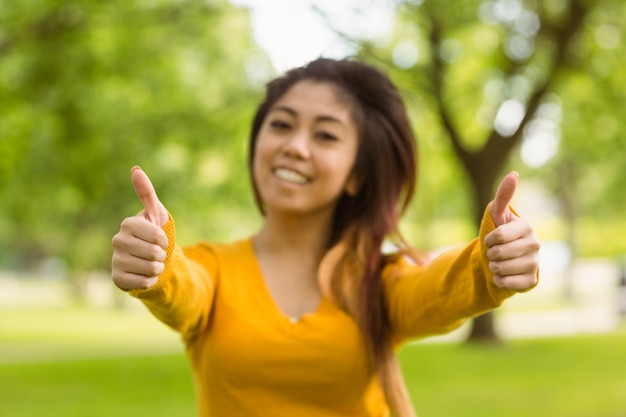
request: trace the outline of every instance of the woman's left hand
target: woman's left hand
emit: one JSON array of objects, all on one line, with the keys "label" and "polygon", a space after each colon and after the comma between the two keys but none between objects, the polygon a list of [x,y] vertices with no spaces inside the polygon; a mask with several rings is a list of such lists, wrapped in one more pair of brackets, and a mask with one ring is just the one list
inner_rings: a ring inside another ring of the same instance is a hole
[{"label": "woman's left hand", "polygon": [[536,237],[532,228],[528,222],[514,214],[508,206],[516,191],[519,175],[515,172],[510,172],[502,181],[497,189],[495,198],[489,206],[489,211],[496,228],[485,237],[484,242],[487,248],[487,257],[489,261],[489,267],[494,275],[495,285],[507,290],[520,291],[528,290],[537,284],[538,276],[540,242]]}]

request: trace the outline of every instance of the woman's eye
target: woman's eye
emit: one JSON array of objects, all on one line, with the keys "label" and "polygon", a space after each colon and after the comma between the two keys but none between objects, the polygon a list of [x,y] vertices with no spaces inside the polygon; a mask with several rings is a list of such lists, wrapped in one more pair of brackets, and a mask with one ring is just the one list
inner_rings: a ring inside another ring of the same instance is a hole
[{"label": "woman's eye", "polygon": [[337,137],[329,132],[321,131],[322,132],[318,132],[316,136],[323,140],[330,141],[336,141],[337,139]]},{"label": "woman's eye", "polygon": [[274,120],[270,122],[270,125],[273,129],[278,130],[288,130],[290,127],[289,123],[285,122],[281,120]]}]

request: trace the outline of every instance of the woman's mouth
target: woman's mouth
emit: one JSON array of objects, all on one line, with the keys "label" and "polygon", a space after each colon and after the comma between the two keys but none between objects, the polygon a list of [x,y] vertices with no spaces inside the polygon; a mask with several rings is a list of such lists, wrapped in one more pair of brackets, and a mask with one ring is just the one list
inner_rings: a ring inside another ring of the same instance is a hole
[{"label": "woman's mouth", "polygon": [[299,184],[305,184],[311,181],[310,179],[299,173],[289,169],[285,168],[277,168],[273,170],[274,175],[283,180],[294,183]]}]

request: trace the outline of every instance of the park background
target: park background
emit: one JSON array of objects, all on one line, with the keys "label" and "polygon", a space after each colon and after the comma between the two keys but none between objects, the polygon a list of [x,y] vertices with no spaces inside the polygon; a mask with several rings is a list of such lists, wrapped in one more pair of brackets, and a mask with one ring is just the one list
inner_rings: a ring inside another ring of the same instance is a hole
[{"label": "park background", "polygon": [[499,178],[512,168],[522,175],[514,207],[533,224],[541,241],[542,283],[532,292],[516,296],[495,313],[470,321],[452,334],[410,344],[399,353],[418,413],[427,417],[495,416],[626,417],[626,328],[623,321],[626,251],[626,140],[623,135],[626,112],[626,3],[620,0],[545,0],[277,1],[107,0],[26,0],[0,4],[0,416],[194,416],[193,389],[179,338],[109,282],[111,239],[123,218],[141,209],[130,182],[130,167],[140,164],[153,181],[161,199],[177,220],[179,243],[232,240],[252,234],[261,221],[252,200],[246,165],[248,127],[265,83],[275,75],[317,56],[354,56],[385,69],[402,90],[418,140],[420,172],[417,196],[401,224],[406,236],[420,250],[437,252],[475,237],[477,219]]}]

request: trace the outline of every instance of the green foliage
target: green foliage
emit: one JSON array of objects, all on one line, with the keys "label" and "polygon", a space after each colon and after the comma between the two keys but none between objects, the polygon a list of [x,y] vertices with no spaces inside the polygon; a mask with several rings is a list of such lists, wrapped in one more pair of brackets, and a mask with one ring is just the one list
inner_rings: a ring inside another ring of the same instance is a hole
[{"label": "green foliage", "polygon": [[[477,216],[493,193],[493,188],[506,169],[520,170],[522,180],[540,182],[559,206],[557,216],[565,219],[568,231],[560,235],[583,253],[610,256],[626,249],[623,243],[589,247],[593,226],[574,232],[580,219],[602,226],[606,219],[623,217],[626,199],[623,189],[626,146],[620,127],[625,117],[626,49],[626,3],[616,0],[603,2],[571,1],[434,1],[400,1],[394,31],[384,43],[360,43],[360,55],[385,67],[396,81],[406,97],[421,151],[421,175],[417,201],[408,216],[406,229],[418,235],[417,242],[426,243],[440,237],[433,235],[430,223],[453,217],[467,221],[473,219],[471,201],[480,201]],[[517,130],[504,135],[495,128],[496,114],[506,100],[516,100],[524,105],[526,114]],[[521,154],[532,139],[543,142],[543,151],[554,145],[557,154],[538,164]],[[553,129],[554,139],[534,133],[546,133],[545,125]],[[489,171],[497,170],[494,184]]]},{"label": "green foliage", "polygon": [[[0,14],[0,267],[29,268],[45,257],[62,257],[72,270],[109,268],[110,240],[122,218],[140,209],[129,182],[129,169],[140,164],[152,178],[162,200],[178,220],[180,244],[204,239],[225,240],[248,234],[258,224],[245,167],[248,128],[259,94],[258,81],[270,78],[269,61],[252,43],[247,12],[234,7],[225,0],[129,1],[28,0],[2,3]],[[506,164],[522,172],[522,178],[538,178],[557,198],[567,221],[585,217],[585,225],[623,215],[626,199],[623,189],[626,148],[620,129],[625,110],[626,5],[620,0],[598,2],[520,1],[519,5],[540,18],[541,30],[531,37],[534,53],[527,59],[511,58],[510,45],[519,30],[513,22],[495,22],[487,16],[497,2],[442,0],[400,2],[395,29],[387,42],[364,46],[359,54],[386,68],[404,93],[419,141],[420,174],[417,198],[405,218],[404,227],[410,240],[425,250],[462,240],[475,217],[470,203],[475,192],[443,125],[436,94],[440,95],[461,142],[471,154],[487,142],[498,106],[508,98],[525,101],[548,78],[551,87],[540,103],[556,103],[560,110],[558,155],[540,167],[524,167],[517,147]],[[585,21],[567,45],[557,72],[550,66],[555,47],[550,35],[569,22],[582,4]],[[602,255],[601,244],[587,250],[589,225],[577,237],[581,252]],[[407,66],[407,45],[417,51],[417,62]],[[610,256],[624,248],[613,244],[603,253]],[[444,80],[442,91],[436,92],[436,76]],[[443,67],[434,69],[435,57],[442,58]],[[457,219],[442,230],[441,224]]]},{"label": "green foliage", "polygon": [[593,258],[610,257],[623,262],[626,260],[626,242],[624,238],[626,235],[626,217],[622,215],[609,222],[603,222],[591,216],[582,218],[577,222],[579,234],[585,238],[579,245],[579,256],[584,257]]},{"label": "green foliage", "polygon": [[184,215],[187,228],[205,236],[224,237],[227,222],[220,221],[220,214],[245,213],[253,220],[247,186],[239,174],[245,162],[244,145],[258,89],[254,82],[255,72],[267,72],[270,64],[252,43],[247,12],[230,6],[225,0],[203,1],[40,1],[4,3],[0,11],[0,201],[0,266],[26,267],[43,257],[60,256],[75,270],[109,267],[110,241],[122,218],[137,212],[141,208],[133,194],[129,172],[133,165],[142,165],[152,178],[166,206],[176,214]]}]

